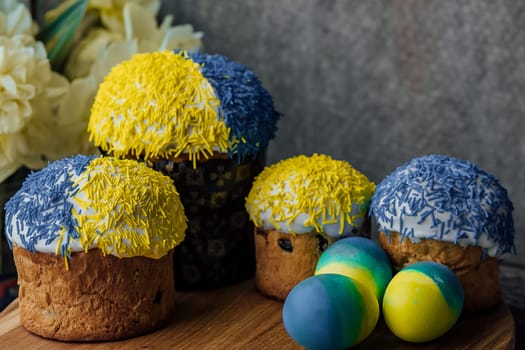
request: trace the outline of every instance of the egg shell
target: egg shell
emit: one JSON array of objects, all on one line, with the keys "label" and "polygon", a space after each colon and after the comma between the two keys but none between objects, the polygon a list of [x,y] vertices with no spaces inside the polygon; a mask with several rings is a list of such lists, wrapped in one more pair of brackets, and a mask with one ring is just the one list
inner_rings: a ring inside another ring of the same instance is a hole
[{"label": "egg shell", "polygon": [[388,257],[382,248],[376,243],[369,239],[361,237],[350,237],[339,240],[330,246],[321,256],[316,266],[315,275],[319,275],[329,273],[341,274],[354,279],[371,288],[380,303],[385,290],[392,277],[392,269]]},{"label": "egg shell", "polygon": [[379,305],[372,291],[357,281],[338,274],[325,274],[309,277],[297,285],[289,294],[284,303],[282,314],[283,323],[287,332],[296,342],[310,350],[323,349],[346,349],[364,340],[374,329],[379,316]]},{"label": "egg shell", "polygon": [[403,340],[416,343],[430,341],[443,335],[457,322],[462,310],[464,299],[463,290],[460,282],[454,272],[444,265],[434,262],[425,261],[412,264],[407,266],[394,276],[386,289],[383,301],[383,315],[388,328],[397,336]]}]

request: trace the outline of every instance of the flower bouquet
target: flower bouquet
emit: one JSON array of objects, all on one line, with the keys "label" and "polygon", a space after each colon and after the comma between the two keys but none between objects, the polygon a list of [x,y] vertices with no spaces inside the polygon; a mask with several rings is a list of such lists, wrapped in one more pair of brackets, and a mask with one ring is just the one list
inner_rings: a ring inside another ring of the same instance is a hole
[{"label": "flower bouquet", "polygon": [[[160,0],[94,0],[34,1],[2,0],[0,4],[0,193],[1,217],[3,222],[3,204],[18,188],[30,169],[40,169],[50,161],[76,154],[93,154],[99,152],[88,141],[86,129],[92,103],[100,83],[113,66],[139,52],[180,49],[194,52],[202,48],[202,33],[194,31],[191,25],[173,25],[173,17],[167,14],[159,25],[156,19],[161,5]],[[0,276],[15,272],[10,252],[2,232],[0,242]]]}]

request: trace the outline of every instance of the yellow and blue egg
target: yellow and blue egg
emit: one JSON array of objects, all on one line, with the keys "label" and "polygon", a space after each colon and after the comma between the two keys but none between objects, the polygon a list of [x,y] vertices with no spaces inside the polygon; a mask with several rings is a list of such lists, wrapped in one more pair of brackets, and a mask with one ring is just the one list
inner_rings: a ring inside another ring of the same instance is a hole
[{"label": "yellow and blue egg", "polygon": [[369,239],[361,237],[349,237],[338,241],[333,244],[323,253],[318,262],[315,271],[315,275],[330,273],[340,274],[355,279],[371,289],[374,293],[378,301],[381,302],[385,290],[392,277],[392,271],[390,262],[384,250],[376,243]]},{"label": "yellow and blue egg", "polygon": [[338,241],[323,253],[316,267],[315,275],[299,283],[288,295],[283,308],[283,322],[288,333],[297,343],[309,349],[343,349],[356,345],[365,339],[375,328],[379,314],[379,305],[382,301],[384,319],[389,329],[398,337],[408,342],[424,342],[432,340],[444,334],[457,322],[462,310],[464,299],[462,286],[454,272],[444,265],[434,262],[420,262],[407,266],[392,278],[391,265],[384,251],[373,241],[360,237],[350,237]]},{"label": "yellow and blue egg", "polygon": [[349,237],[338,241],[332,245],[323,253],[316,267],[315,275],[303,281],[292,290],[285,301],[283,309],[283,322],[288,333],[296,342],[309,349],[345,349],[361,342],[372,332],[376,325],[379,317],[379,303],[386,287],[392,276],[391,265],[384,251],[374,242],[368,239],[360,237]]},{"label": "yellow and blue egg", "polygon": [[321,274],[323,275],[312,276],[304,280],[291,290],[284,303],[282,317],[285,328],[289,335],[299,344],[310,350],[321,349],[346,349],[363,341],[374,329],[379,317],[379,304],[372,290],[358,281],[339,274]]},{"label": "yellow and blue egg", "polygon": [[446,333],[457,321],[461,313],[464,301],[463,289],[459,280],[452,270],[445,266],[435,262],[426,261],[412,264],[406,267],[396,274],[388,285],[383,298],[383,312],[385,321],[389,329],[397,336],[406,341],[419,343],[432,340]]}]

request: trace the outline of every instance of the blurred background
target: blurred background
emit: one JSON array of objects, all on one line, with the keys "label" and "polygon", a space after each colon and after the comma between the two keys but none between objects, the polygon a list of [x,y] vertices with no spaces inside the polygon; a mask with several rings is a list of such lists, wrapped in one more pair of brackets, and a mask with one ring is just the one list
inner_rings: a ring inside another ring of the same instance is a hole
[{"label": "blurred background", "polygon": [[[525,2],[518,0],[476,0],[450,1],[426,0],[101,0],[0,0],[0,37],[23,33],[43,42],[54,73],[62,75],[63,84],[54,86],[40,79],[52,73],[46,71],[30,83],[54,89],[57,99],[31,105],[33,98],[14,105],[33,107],[22,129],[0,131],[0,202],[4,203],[19,187],[29,168],[36,169],[67,154],[88,153],[95,150],[87,141],[85,130],[90,107],[99,83],[112,66],[135,53],[173,48],[196,49],[202,44],[204,52],[222,54],[251,68],[273,96],[277,108],[283,115],[278,131],[267,152],[267,162],[272,163],[299,154],[323,153],[347,161],[377,183],[399,166],[413,158],[428,154],[443,154],[472,161],[499,179],[514,203],[516,255],[506,257],[501,266],[501,278],[505,302],[512,310],[516,326],[516,348],[522,348],[525,340],[525,298],[525,179],[525,98]],[[0,310],[17,296],[16,277],[10,250],[5,240],[0,239]],[[2,48],[23,71],[38,60],[38,50],[26,50],[12,40],[3,38]],[[39,29],[33,21],[43,24],[44,18],[53,25]],[[33,145],[22,152],[15,150],[22,144]],[[65,5],[53,15],[44,12]],[[24,3],[28,9],[17,8],[17,1]],[[40,126],[52,121],[52,127],[45,129]],[[21,117],[16,113],[8,113],[7,118]],[[73,46],[61,45],[80,39]]]},{"label": "blurred background", "polygon": [[[165,0],[160,12],[173,14],[177,23],[190,23],[198,30],[204,32],[203,43],[205,52],[223,54],[252,68],[273,96],[278,110],[284,114],[275,138],[269,147],[267,159],[270,164],[297,154],[325,153],[347,161],[377,183],[397,167],[412,158],[431,153],[444,154],[471,161],[496,176],[507,190],[514,206],[516,256],[505,257],[500,274],[505,302],[511,307],[517,330],[525,328],[525,137],[525,2],[517,0],[467,0],[459,2],[432,0],[330,0],[227,0]],[[525,345],[525,335],[517,331],[517,348]]]},{"label": "blurred background", "polygon": [[[515,207],[516,255],[505,258],[501,275],[507,304],[512,305],[517,323],[525,320],[525,173],[525,140],[522,136],[525,129],[525,2],[517,0],[466,0],[459,2],[431,0],[264,0],[163,0],[159,12],[155,0],[128,0],[155,9],[149,12],[132,11],[125,32],[120,27],[91,41],[94,48],[108,49],[110,42],[118,42],[126,53],[158,48],[162,38],[157,35],[158,23],[172,14],[174,24],[192,24],[172,37],[174,46],[178,35],[186,37],[188,46],[200,45],[201,31],[204,52],[222,54],[253,69],[274,98],[277,109],[284,114],[267,154],[267,162],[272,163],[299,154],[324,153],[347,161],[377,183],[396,168],[414,157],[435,153],[470,160],[497,177],[507,189]],[[105,70],[120,59],[123,51],[107,50],[104,56],[93,55],[96,50],[87,45],[84,55],[92,54],[86,62],[79,60],[75,75],[66,77],[73,83],[58,108],[61,125],[44,141],[73,139],[66,150],[81,153],[90,147],[80,144],[77,137],[85,128],[72,130],[72,125],[85,125],[90,104]],[[1,29],[11,35],[19,31],[35,34],[30,17],[41,22],[45,11],[64,2],[59,0],[21,0],[32,12],[26,16],[14,10],[15,0],[1,0],[0,10],[12,17]],[[2,155],[2,171],[7,159],[16,161],[0,183],[0,196],[5,201],[18,187],[27,174],[28,161]],[[14,270],[7,245],[3,241],[0,257],[0,272]],[[90,0],[90,6],[123,6],[124,0]],[[145,39],[138,48],[129,43],[130,32]],[[14,274],[6,283],[0,274],[0,291],[13,287]],[[121,14],[112,10],[107,13],[110,20]],[[45,157],[32,157],[33,161],[46,162]],[[68,69],[58,66],[57,72],[67,73]],[[49,43],[59,43],[52,36],[47,38]],[[62,155],[49,153],[49,159]]]},{"label": "blurred background", "polygon": [[514,0],[468,0],[460,2],[401,0],[332,1],[312,0],[231,0],[227,1],[180,0],[163,2],[161,13],[172,13],[177,23],[192,23],[195,29],[204,32],[203,43],[205,52],[223,54],[252,68],[273,96],[277,107],[284,115],[279,124],[279,130],[268,151],[268,163],[299,154],[324,153],[346,160],[377,183],[397,167],[412,158],[431,153],[444,154],[472,161],[497,177],[507,189],[515,207],[516,245],[517,255],[506,259],[509,264],[525,266],[525,203],[525,140],[523,136],[525,127],[525,2]]}]

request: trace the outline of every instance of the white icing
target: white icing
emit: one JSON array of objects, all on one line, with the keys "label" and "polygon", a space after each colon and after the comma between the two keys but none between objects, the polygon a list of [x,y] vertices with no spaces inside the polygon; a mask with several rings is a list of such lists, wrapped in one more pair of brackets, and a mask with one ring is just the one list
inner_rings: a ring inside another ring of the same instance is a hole
[{"label": "white icing", "polygon": [[[21,247],[25,246],[22,241],[22,236],[27,236],[28,232],[28,225],[20,225],[21,229],[19,232],[17,224],[19,212],[13,214],[11,221],[8,225],[10,226],[8,232],[13,245]],[[63,193],[68,202],[72,204],[74,210],[80,213],[86,214],[88,218],[87,222],[91,221],[90,216],[96,214],[93,208],[89,207],[83,210],[79,203],[80,201],[84,202],[88,201],[87,196],[84,191],[78,191],[73,198],[69,193]],[[48,243],[47,239],[40,239],[34,240],[34,247],[37,252],[55,254],[60,241],[59,235]],[[65,232],[63,238],[69,237],[69,242],[68,246],[72,252],[81,252],[87,250],[82,245],[79,238],[72,238],[71,232]],[[120,257],[129,257],[121,248],[117,254],[113,246],[108,246],[105,253]],[[70,169],[71,176],[71,180],[74,184],[78,181],[80,189],[85,184],[87,179],[84,177],[79,181],[80,176],[75,175]],[[144,234],[144,230],[139,227],[132,228],[126,225],[121,228],[127,230],[134,231],[141,235]],[[88,248],[88,250],[97,247],[98,238],[97,237]],[[66,179],[64,175],[57,181],[57,185],[63,184]],[[28,202],[36,199],[34,198],[25,197],[24,201]],[[63,210],[64,206],[60,204],[57,208],[51,210]],[[104,234],[111,234],[115,231],[109,229]],[[124,240],[120,242],[129,246],[129,243]],[[68,192],[72,189],[67,187]],[[118,208],[114,209],[118,212]]]},{"label": "white icing", "polygon": [[[464,247],[472,245],[475,246],[479,246],[487,251],[487,253],[492,256],[496,256],[499,247],[497,242],[490,239],[487,233],[482,233],[477,241],[476,240],[472,232],[465,232],[467,237],[456,240],[456,231],[450,231],[439,238],[439,227],[432,227],[432,220],[427,217],[423,222],[418,224],[420,217],[415,217],[403,216],[403,223],[404,227],[414,228],[414,235],[403,239],[408,239],[412,242],[416,243],[421,241],[421,239],[434,239],[442,241],[454,243]],[[391,226],[383,222],[378,221],[378,223],[380,230],[385,229],[398,232],[399,231],[400,221],[398,217],[393,219],[393,225]],[[437,218],[445,218],[445,215],[441,215],[438,213],[434,216]],[[447,220],[449,215],[449,214],[445,212]]]},{"label": "white icing", "polygon": [[[22,247],[26,246],[23,244],[22,237],[28,237],[29,226],[18,219],[20,212],[14,212],[11,218],[11,221],[7,223],[8,227],[7,231],[10,237],[11,243],[16,246]],[[47,243],[48,236],[43,239],[34,239],[34,247],[37,252],[48,253],[55,253],[59,241],[58,237]],[[70,246],[72,251],[77,252],[85,250],[81,246],[78,239],[70,239]],[[65,175],[62,175],[55,184],[58,186],[62,184],[66,181]],[[38,200],[38,197],[34,198],[28,196],[24,196],[24,202],[28,203],[35,200]],[[64,209],[64,205],[59,205],[53,209],[59,211]],[[64,193],[64,197],[70,197],[69,193]],[[69,231],[63,235],[66,236],[70,236]],[[19,220],[22,225],[16,225]],[[69,172],[72,172],[72,168],[68,165],[70,167]],[[68,187],[67,191],[69,192],[70,188]],[[41,205],[44,203],[38,203]]]},{"label": "white icing", "polygon": [[[312,225],[306,225],[305,222],[309,220],[310,214],[305,212],[299,214],[291,221],[285,218],[291,217],[292,213],[288,212],[286,207],[282,207],[283,213],[282,217],[277,214],[272,212],[272,206],[265,202],[265,198],[257,198],[254,204],[247,202],[247,208],[250,213],[254,212],[252,206],[259,206],[260,213],[257,221],[260,227],[269,230],[275,229],[283,233],[290,233],[301,234],[313,232],[316,228]],[[319,226],[324,233],[331,237],[336,238],[353,235],[355,231],[359,231],[364,223],[364,214],[359,215],[359,205],[353,202],[350,216],[354,218],[351,225],[343,219],[340,214],[332,216],[327,213],[325,219],[321,215],[316,221]],[[297,201],[297,191],[293,188],[295,175],[291,175],[290,179],[281,184],[275,184],[270,192],[270,195],[283,193],[285,200],[289,202],[289,207],[293,207]],[[309,181],[305,180],[302,186],[308,186]],[[335,214],[339,211],[337,204],[335,204]],[[344,220],[343,229],[341,232],[341,220]]]},{"label": "white icing", "polygon": [[[301,213],[291,222],[280,220],[275,220],[274,216],[270,208],[260,212],[261,228],[268,230],[277,230],[283,233],[289,233],[293,232],[297,234],[301,234],[313,232],[316,229],[311,225],[305,225],[305,223],[308,219],[309,215],[305,213]],[[340,223],[341,217],[338,215],[334,217],[327,215],[325,224],[321,218],[316,221],[324,233],[331,237],[335,238],[353,235],[354,234],[353,230],[360,230],[364,221],[365,220],[361,217],[354,219],[352,226],[346,222],[344,222],[342,233],[340,233]],[[358,206],[354,204],[352,208],[351,216],[358,214]]]},{"label": "white icing", "polygon": [[[498,255],[499,246],[497,242],[489,237],[488,232],[482,232],[478,234],[478,240],[474,232],[466,231],[461,231],[462,237],[458,239],[458,229],[452,224],[456,222],[459,223],[464,220],[453,213],[446,211],[434,211],[434,221],[430,215],[423,218],[421,214],[427,211],[424,209],[419,211],[415,214],[411,212],[409,204],[405,201],[401,201],[397,196],[393,205],[396,209],[396,216],[390,212],[386,213],[387,221],[381,218],[376,216],[376,220],[380,230],[385,230],[399,232],[401,233],[403,229],[414,234],[407,235],[404,239],[408,239],[412,242],[416,243],[421,241],[421,239],[434,239],[457,244],[463,247],[470,246],[479,246],[485,250],[487,254],[494,256]],[[493,209],[485,202],[481,202],[482,207],[488,211],[498,209]],[[434,224],[435,222],[440,223],[445,223],[445,228],[441,234],[441,224]],[[409,168],[400,173],[406,176],[410,173]],[[384,198],[380,198],[378,206],[384,206]],[[425,188],[430,185],[425,182],[422,182],[420,187]],[[492,188],[486,188],[487,193],[493,192]],[[481,181],[479,178],[478,183],[481,187]],[[472,215],[468,215],[467,220],[471,218]],[[400,213],[404,213],[401,219]]]}]

